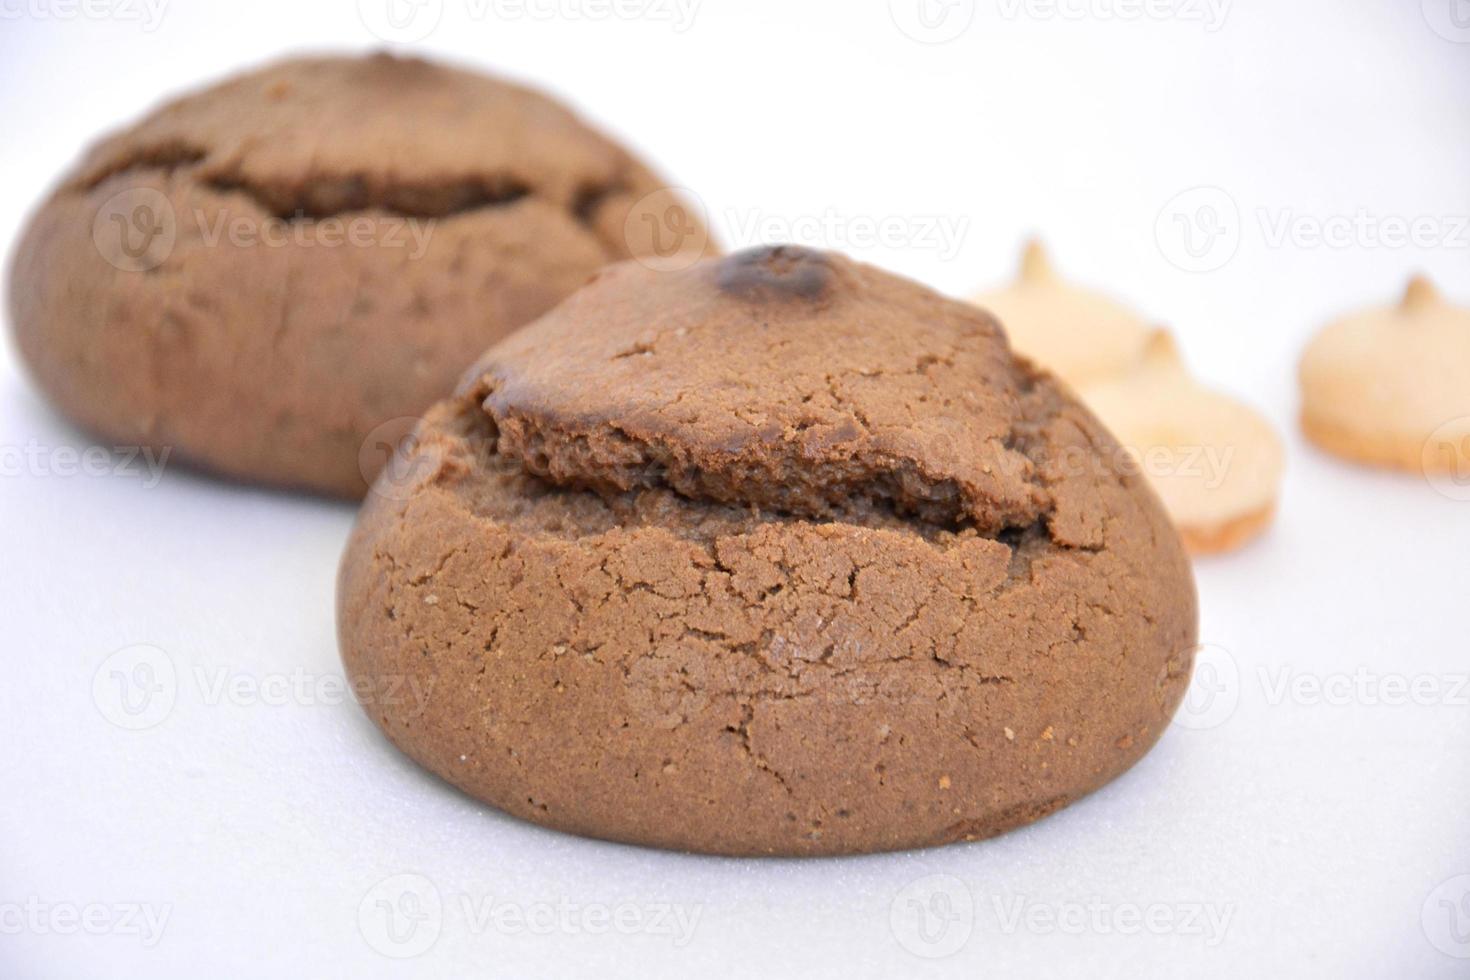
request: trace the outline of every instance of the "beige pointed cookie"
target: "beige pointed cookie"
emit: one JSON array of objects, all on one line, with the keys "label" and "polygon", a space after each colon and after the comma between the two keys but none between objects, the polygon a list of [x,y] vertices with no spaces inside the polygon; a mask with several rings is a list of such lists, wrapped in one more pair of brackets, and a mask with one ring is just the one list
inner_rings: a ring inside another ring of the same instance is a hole
[{"label": "beige pointed cookie", "polygon": [[1415,277],[1397,305],[1371,309],[1330,323],[1311,341],[1302,357],[1299,373],[1302,395],[1301,423],[1305,434],[1322,448],[1355,461],[1428,473],[1458,471],[1470,453],[1470,310],[1447,302],[1424,277]]},{"label": "beige pointed cookie", "polygon": [[1104,295],[1072,285],[1058,277],[1040,243],[1034,239],[1025,247],[1017,280],[1006,288],[977,295],[971,301],[991,311],[1002,323],[1015,350],[1049,369],[1075,388],[1119,374],[1137,361],[1149,339],[1150,327],[1138,314]]},{"label": "beige pointed cookie", "polygon": [[1162,499],[1191,553],[1202,554],[1233,549],[1264,530],[1274,514],[1283,468],[1283,448],[1272,426],[1253,409],[1228,396],[1199,385],[1187,371],[1167,330],[1154,331],[1142,356],[1118,377],[1080,389],[1082,398],[1134,457]]}]

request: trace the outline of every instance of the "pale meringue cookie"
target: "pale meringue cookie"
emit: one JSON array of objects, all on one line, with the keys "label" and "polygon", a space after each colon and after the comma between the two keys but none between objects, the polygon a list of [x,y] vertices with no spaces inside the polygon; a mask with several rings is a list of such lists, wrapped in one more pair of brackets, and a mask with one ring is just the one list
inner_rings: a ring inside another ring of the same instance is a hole
[{"label": "pale meringue cookie", "polygon": [[1048,369],[1075,388],[1119,374],[1137,361],[1149,340],[1150,326],[1138,313],[1103,294],[1071,284],[1058,276],[1040,242],[1033,239],[1025,246],[1017,278],[1010,286],[976,295],[970,301],[993,312],[1007,332],[1014,350]]},{"label": "pale meringue cookie", "polygon": [[1152,331],[1139,358],[1121,373],[1078,390],[1082,398],[1136,461],[1164,503],[1189,550],[1197,555],[1234,549],[1265,530],[1274,515],[1284,467],[1283,445],[1269,422],[1250,407],[1229,396],[1201,385],[1188,372],[1168,331]]},{"label": "pale meringue cookie", "polygon": [[1470,310],[1450,303],[1424,277],[1413,277],[1398,304],[1377,307],[1338,319],[1324,327],[1306,348],[1300,363],[1301,425],[1308,438],[1330,452],[1355,461],[1425,473],[1462,473],[1470,466]]}]

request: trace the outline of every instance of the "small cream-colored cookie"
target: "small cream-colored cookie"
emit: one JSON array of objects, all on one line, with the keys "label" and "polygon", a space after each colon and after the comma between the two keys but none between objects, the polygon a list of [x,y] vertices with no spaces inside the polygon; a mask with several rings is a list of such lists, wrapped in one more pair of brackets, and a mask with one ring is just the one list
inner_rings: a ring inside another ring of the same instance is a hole
[{"label": "small cream-colored cookie", "polygon": [[1398,305],[1374,308],[1330,323],[1312,340],[1302,356],[1299,373],[1302,395],[1301,424],[1306,435],[1325,450],[1356,461],[1428,473],[1454,471],[1463,464],[1470,441],[1470,310],[1448,303],[1425,278],[1414,277]]},{"label": "small cream-colored cookie", "polygon": [[1200,385],[1187,371],[1167,330],[1153,331],[1142,354],[1133,365],[1115,378],[1082,388],[1081,397],[1133,456],[1163,501],[1191,553],[1202,554],[1234,549],[1263,531],[1272,520],[1283,469],[1283,448],[1271,425],[1254,410],[1232,398]]},{"label": "small cream-colored cookie", "polygon": [[1117,375],[1138,361],[1151,335],[1148,323],[1135,312],[1104,295],[1072,285],[1057,276],[1040,242],[1033,239],[1025,246],[1017,279],[1009,287],[975,296],[971,301],[989,310],[1001,321],[1015,350],[1042,365],[1076,388]]}]

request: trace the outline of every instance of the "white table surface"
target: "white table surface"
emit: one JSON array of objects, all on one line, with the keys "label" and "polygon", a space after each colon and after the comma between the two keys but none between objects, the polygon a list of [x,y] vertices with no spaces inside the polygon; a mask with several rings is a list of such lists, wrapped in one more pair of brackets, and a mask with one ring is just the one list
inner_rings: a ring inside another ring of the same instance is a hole
[{"label": "white table surface", "polygon": [[[1470,118],[1470,36],[1449,20],[1452,0],[1153,2],[1137,20],[1128,1],[937,3],[926,35],[908,2],[644,1],[645,18],[597,18],[571,0],[521,7],[427,0],[439,26],[415,47],[529,79],[562,95],[698,191],[726,245],[779,236],[838,247],[959,294],[1004,279],[1025,234],[1045,233],[1064,272],[1107,288],[1175,327],[1197,372],[1258,405],[1283,429],[1290,462],[1276,528],[1243,552],[1197,565],[1210,670],[1190,713],[1132,773],[1061,814],[997,840],[915,853],[814,861],[717,860],[590,842],[518,823],[455,793],[396,754],[339,689],[332,584],[352,507],[223,484],[169,464],[155,484],[139,461],[85,456],[100,472],[70,472],[87,441],[44,406],[8,348],[0,358],[0,658],[0,977],[457,976],[1464,977],[1470,969],[1470,648],[1470,489],[1341,465],[1304,445],[1295,429],[1294,359],[1313,328],[1339,311],[1390,298],[1416,268],[1470,302]],[[165,4],[155,24],[139,1],[101,0],[106,19],[53,0],[0,0],[0,239],[11,242],[26,212],[87,139],[176,88],[290,50],[373,46],[354,3]],[[1227,237],[1196,272],[1169,229],[1215,204]],[[1398,246],[1381,232],[1423,218],[1434,242]],[[153,700],[118,700],[138,666],[153,668]],[[385,907],[422,915],[391,933]],[[1344,241],[1315,243],[1312,228],[1347,229]],[[882,225],[901,239],[874,245],[865,236]]]}]

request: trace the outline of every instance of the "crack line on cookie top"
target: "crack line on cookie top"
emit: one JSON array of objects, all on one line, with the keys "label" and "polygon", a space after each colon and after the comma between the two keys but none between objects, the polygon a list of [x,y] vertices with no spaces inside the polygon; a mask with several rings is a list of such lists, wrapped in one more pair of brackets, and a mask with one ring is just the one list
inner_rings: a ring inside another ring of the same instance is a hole
[{"label": "crack line on cookie top", "polygon": [[918,461],[886,450],[864,447],[848,455],[812,456],[780,440],[757,446],[754,451],[724,454],[712,459],[676,440],[642,437],[615,423],[586,429],[550,427],[523,413],[493,410],[487,403],[484,410],[496,428],[496,453],[514,460],[526,472],[557,486],[614,495],[640,490],[667,490],[689,501],[755,507],[801,518],[839,519],[848,514],[872,509],[954,533],[971,526],[989,535],[1010,527],[1025,527],[1049,515],[1050,500],[1033,484],[992,489],[968,485],[959,478],[930,472]]},{"label": "crack line on cookie top", "polygon": [[260,181],[229,170],[206,172],[210,151],[188,143],[172,142],[139,148],[73,185],[87,193],[105,182],[134,173],[157,171],[167,176],[191,171],[203,188],[222,194],[242,194],[271,216],[284,221],[312,221],[375,210],[403,218],[443,219],[512,205],[528,198],[542,200],[564,211],[578,225],[594,233],[605,248],[610,247],[596,231],[597,211],[605,202],[628,189],[621,173],[604,180],[582,182],[570,202],[557,202],[541,196],[531,182],[506,173],[486,173],[439,180],[396,180],[362,171],[333,174],[314,174],[298,181]]},{"label": "crack line on cookie top", "polygon": [[[555,518],[554,526],[535,528],[572,539],[666,519],[668,502],[698,510],[687,512],[696,518],[685,527],[670,527],[676,534],[702,540],[763,523],[839,524],[876,530],[899,530],[914,533],[933,544],[946,546],[972,537],[1003,543],[1013,554],[1013,575],[1028,575],[1030,552],[1043,543],[1072,551],[1070,547],[1052,539],[1050,506],[1000,522],[981,522],[969,516],[938,517],[905,507],[900,500],[873,491],[871,485],[847,496],[842,505],[816,512],[741,499],[723,500],[688,494],[667,480],[647,480],[644,485],[623,489],[610,485],[595,486],[551,479],[537,472],[536,459],[501,451],[501,432],[493,417],[479,408],[489,388],[482,382],[461,393],[456,414],[443,431],[451,440],[431,481],[466,488],[474,485],[471,475],[478,472],[505,489],[471,502],[476,513],[502,494],[530,503],[545,497],[573,501],[580,497],[596,503],[590,525]],[[527,515],[521,507],[503,508],[496,504],[484,511],[485,517],[520,524]]]},{"label": "crack line on cookie top", "polygon": [[[1003,432],[989,436],[984,458],[964,467],[925,459],[923,450],[894,441],[837,389],[831,373],[824,378],[838,416],[824,422],[825,433],[811,433],[802,421],[781,425],[754,418],[749,434],[726,444],[687,434],[652,410],[637,412],[631,419],[595,418],[555,411],[541,396],[507,387],[494,370],[487,369],[477,384],[479,406],[495,429],[495,450],[535,476],[558,486],[613,495],[643,489],[665,489],[691,501],[755,507],[797,517],[838,520],[855,510],[882,510],[900,518],[954,533],[971,526],[989,536],[1008,528],[1024,528],[1053,517],[1055,502],[1045,480],[1038,480],[1034,442],[1024,430],[1045,420],[1017,417]],[[662,333],[618,353],[615,359],[633,356],[656,347]],[[1017,387],[1030,392],[1024,365],[1018,365]],[[950,448],[940,452],[940,460],[954,456]]]}]

